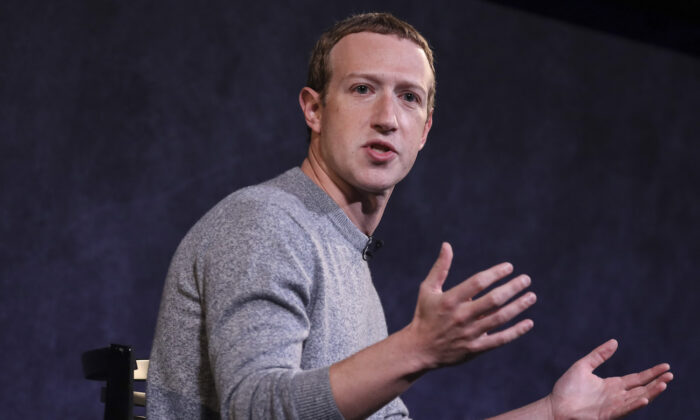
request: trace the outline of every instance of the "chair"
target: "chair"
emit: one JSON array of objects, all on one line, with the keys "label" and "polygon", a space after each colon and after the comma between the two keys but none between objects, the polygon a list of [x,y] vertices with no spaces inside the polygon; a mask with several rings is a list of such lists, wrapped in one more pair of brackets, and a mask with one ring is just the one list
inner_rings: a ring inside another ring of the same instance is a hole
[{"label": "chair", "polygon": [[145,392],[134,391],[134,381],[146,381],[147,375],[149,360],[135,360],[131,346],[113,344],[109,347],[97,349],[84,352],[81,358],[84,375],[86,379],[102,381],[106,381],[106,386],[102,387],[101,401],[105,403],[104,420],[122,420],[145,419],[145,416],[134,416],[133,406],[145,407],[146,399]]}]

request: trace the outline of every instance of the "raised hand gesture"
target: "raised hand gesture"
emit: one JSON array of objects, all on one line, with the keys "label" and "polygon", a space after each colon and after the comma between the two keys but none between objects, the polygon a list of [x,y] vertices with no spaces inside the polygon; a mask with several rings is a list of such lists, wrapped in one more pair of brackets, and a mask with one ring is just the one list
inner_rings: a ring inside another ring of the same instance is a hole
[{"label": "raised hand gesture", "polygon": [[490,290],[486,290],[500,280],[512,274],[513,266],[508,263],[502,263],[474,275],[447,291],[443,291],[443,285],[446,279],[453,256],[451,246],[444,242],[437,260],[420,287],[418,301],[413,321],[406,329],[414,335],[414,342],[422,352],[429,368],[437,367],[464,362],[479,354],[512,341],[529,331],[533,326],[532,320],[526,319],[504,329],[500,328],[535,303],[536,295],[531,292],[521,294],[530,284],[530,278],[526,275],[517,276],[504,284]]}]

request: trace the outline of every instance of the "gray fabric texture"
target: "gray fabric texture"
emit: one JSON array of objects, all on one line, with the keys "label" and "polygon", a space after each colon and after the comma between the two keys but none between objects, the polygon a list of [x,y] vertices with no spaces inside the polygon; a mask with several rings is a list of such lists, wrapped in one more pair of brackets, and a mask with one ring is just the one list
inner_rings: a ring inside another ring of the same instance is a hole
[{"label": "gray fabric texture", "polygon": [[[210,210],[188,233],[176,251],[166,280],[152,349],[147,392],[148,418],[342,419],[331,393],[328,370],[330,365],[386,337],[387,330],[383,311],[362,252],[368,238],[347,217],[334,201],[298,168],[293,168],[274,179],[233,193]],[[409,412],[398,397],[373,415],[373,419],[406,417]]]}]

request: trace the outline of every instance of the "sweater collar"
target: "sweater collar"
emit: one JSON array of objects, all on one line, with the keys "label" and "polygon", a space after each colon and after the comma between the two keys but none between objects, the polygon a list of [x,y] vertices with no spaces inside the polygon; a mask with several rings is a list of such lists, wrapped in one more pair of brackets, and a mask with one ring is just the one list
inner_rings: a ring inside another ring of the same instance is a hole
[{"label": "sweater collar", "polygon": [[363,252],[368,243],[369,237],[365,234],[349,219],[345,213],[331,197],[305,174],[303,172],[300,167],[295,167],[286,172],[286,175],[290,176],[293,182],[300,187],[300,192],[303,194],[302,199],[307,206],[325,215],[343,236],[349,242],[361,253]]}]

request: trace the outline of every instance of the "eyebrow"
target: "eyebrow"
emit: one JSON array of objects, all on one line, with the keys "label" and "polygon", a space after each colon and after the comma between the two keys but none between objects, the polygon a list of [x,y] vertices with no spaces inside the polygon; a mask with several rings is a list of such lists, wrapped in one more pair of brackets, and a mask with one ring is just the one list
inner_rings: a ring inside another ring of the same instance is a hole
[{"label": "eyebrow", "polygon": [[[370,73],[365,73],[351,72],[344,77],[343,80],[355,78],[365,79],[375,83],[379,84],[383,83],[382,78],[376,74]],[[405,80],[397,82],[397,86],[402,88],[405,87],[413,89],[419,91],[420,95],[427,96],[428,92],[424,87],[417,83]]]}]

